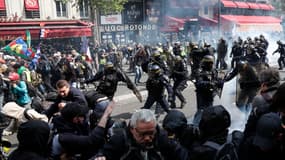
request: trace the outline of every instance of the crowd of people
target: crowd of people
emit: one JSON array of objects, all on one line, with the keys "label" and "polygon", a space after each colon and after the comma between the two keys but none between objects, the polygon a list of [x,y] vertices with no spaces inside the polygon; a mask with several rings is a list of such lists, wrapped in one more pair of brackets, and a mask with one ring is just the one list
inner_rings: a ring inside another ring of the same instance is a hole
[{"label": "crowd of people", "polygon": [[[173,44],[155,44],[154,46],[138,44],[119,46],[112,44],[97,46],[92,51],[91,57],[85,53],[80,53],[75,49],[71,47],[65,52],[58,49],[46,49],[42,47],[41,57],[36,65],[32,65],[26,60],[1,54],[0,65],[1,78],[0,85],[1,125],[6,125],[2,135],[7,136],[16,132],[19,144],[13,152],[9,154],[8,159],[12,160],[31,159],[39,160],[44,159],[52,159],[113,160],[117,159],[132,160],[186,160],[190,159],[199,160],[218,160],[233,159],[238,160],[261,159],[284,159],[285,155],[285,110],[284,101],[285,83],[281,83],[278,69],[269,65],[267,54],[269,43],[264,36],[260,36],[243,40],[239,37],[230,48],[226,39],[220,38],[217,44],[204,43],[198,44],[192,42],[185,46],[177,42]],[[134,112],[129,120],[123,121],[113,119],[111,115],[115,105],[113,99],[120,81],[125,83],[128,88],[139,98],[140,94],[136,87],[144,84],[148,94],[143,106]],[[250,113],[244,130],[228,131],[231,124],[231,116],[224,104],[214,105],[214,96],[221,96],[224,84],[238,76],[239,90],[236,101],[237,108],[244,112]],[[189,122],[181,109],[191,100],[183,95],[183,91],[188,87],[187,81],[191,81],[195,87],[197,105],[193,121]],[[285,46],[281,41],[277,41],[278,47],[273,53],[280,53],[278,61],[280,71],[284,68]],[[161,124],[158,121],[157,114],[150,109],[156,102],[156,108],[162,108],[166,114]],[[125,72],[132,72],[136,75],[132,81]],[[145,84],[140,80],[145,72],[148,76]],[[232,59],[229,66],[225,60],[228,53]],[[46,101],[51,101],[52,105],[46,106],[42,105]],[[7,111],[18,113],[13,117]],[[126,71],[124,65],[130,65]]]}]

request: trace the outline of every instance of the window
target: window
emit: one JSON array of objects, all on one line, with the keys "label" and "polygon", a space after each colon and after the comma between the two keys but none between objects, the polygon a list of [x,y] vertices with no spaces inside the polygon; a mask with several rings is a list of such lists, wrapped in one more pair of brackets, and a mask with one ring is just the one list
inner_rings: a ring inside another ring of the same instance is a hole
[{"label": "window", "polygon": [[83,17],[89,17],[89,9],[87,0],[83,0],[81,5],[79,6],[80,12],[80,16]]},{"label": "window", "polygon": [[27,16],[24,16],[28,19],[40,18],[40,14],[39,11],[27,11],[26,9],[25,15]]},{"label": "window", "polygon": [[208,6],[205,6],[204,9],[204,14],[207,15],[208,15]]},{"label": "window", "polygon": [[56,11],[57,17],[66,17],[67,16],[66,5],[66,4],[60,1],[56,1]]},{"label": "window", "polygon": [[0,17],[6,17],[7,16],[6,11],[6,7],[5,0],[0,0]]},{"label": "window", "polygon": [[6,17],[7,16],[6,11],[7,10],[0,10],[0,17]]},{"label": "window", "polygon": [[39,9],[40,9],[39,5],[38,0],[26,0],[24,1],[25,9],[25,17],[29,19],[40,18],[40,14]]}]

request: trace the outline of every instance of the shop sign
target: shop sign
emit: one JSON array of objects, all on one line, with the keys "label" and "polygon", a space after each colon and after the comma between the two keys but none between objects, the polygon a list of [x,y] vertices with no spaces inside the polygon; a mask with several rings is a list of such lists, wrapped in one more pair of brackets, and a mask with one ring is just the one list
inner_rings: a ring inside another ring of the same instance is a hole
[{"label": "shop sign", "polygon": [[115,15],[111,15],[101,16],[101,23],[102,25],[117,24],[122,24],[122,16],[119,14]]},{"label": "shop sign", "polygon": [[125,25],[108,25],[100,26],[100,32],[110,32],[127,31],[133,31],[150,30],[157,30],[157,26],[152,24],[127,24]]}]

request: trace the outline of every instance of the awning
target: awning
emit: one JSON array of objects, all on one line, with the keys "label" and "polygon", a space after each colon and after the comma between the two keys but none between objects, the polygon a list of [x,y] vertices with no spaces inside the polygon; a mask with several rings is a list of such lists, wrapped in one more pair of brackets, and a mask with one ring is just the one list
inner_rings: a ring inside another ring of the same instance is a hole
[{"label": "awning", "polygon": [[267,5],[272,9],[270,10],[275,10],[275,8],[270,4]]},{"label": "awning", "polygon": [[0,23],[0,40],[12,40],[20,36],[24,36],[26,34],[26,30],[29,30],[31,34],[32,39],[39,39],[39,36],[41,28],[44,28],[46,33],[46,37],[44,37],[48,39],[53,38],[68,38],[77,37],[88,36],[86,37],[92,36],[92,34],[91,25],[88,24],[81,21],[60,21],[62,22],[56,21],[39,21],[35,22],[28,22],[6,23]]},{"label": "awning", "polygon": [[165,16],[165,22],[164,26],[160,28],[160,31],[163,32],[177,32],[184,27],[184,22],[185,24],[186,19],[172,17],[170,16]]},{"label": "awning", "polygon": [[210,18],[208,17],[200,16],[199,19],[200,24],[204,25],[211,24],[215,25],[218,24],[218,21]]},{"label": "awning", "polygon": [[258,4],[260,8],[260,9],[265,10],[274,10],[269,6],[271,5],[259,3]]},{"label": "awning", "polygon": [[5,0],[0,0],[0,10],[6,10]]},{"label": "awning", "polygon": [[166,16],[166,20],[171,20],[169,21],[177,22],[179,24],[184,24],[184,23],[186,19],[178,18],[173,17],[169,16]]},{"label": "awning", "polygon": [[233,8],[237,8],[237,5],[232,1],[227,0],[223,0],[221,1],[225,8],[226,7]]},{"label": "awning", "polygon": [[236,28],[236,31],[241,32],[253,32],[251,31],[258,32],[282,32],[283,30],[282,25],[279,23],[273,23],[263,24],[257,23],[259,24],[249,23],[240,23],[242,24],[238,24]]},{"label": "awning", "polygon": [[240,8],[249,8],[249,5],[245,2],[238,1],[234,1],[235,4],[236,2],[237,7]]},{"label": "awning", "polygon": [[258,23],[262,24],[269,23],[281,23],[281,19],[275,17],[269,16],[246,16],[230,15],[221,15],[221,18],[224,20],[233,22],[238,23]]},{"label": "awning", "polygon": [[24,1],[25,7],[25,9],[29,11],[38,11],[39,9],[39,5],[38,0],[26,0]]},{"label": "awning", "polygon": [[259,5],[256,3],[247,2],[247,4],[248,4],[250,9],[260,9]]}]

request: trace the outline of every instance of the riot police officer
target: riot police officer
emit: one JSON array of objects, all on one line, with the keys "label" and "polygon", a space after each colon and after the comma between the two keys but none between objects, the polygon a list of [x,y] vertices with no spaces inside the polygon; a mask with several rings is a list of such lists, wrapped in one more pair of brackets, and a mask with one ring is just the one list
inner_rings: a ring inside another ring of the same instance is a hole
[{"label": "riot police officer", "polygon": [[173,89],[174,92],[173,97],[173,103],[171,108],[176,108],[175,101],[176,95],[181,102],[181,106],[179,107],[183,108],[185,106],[186,102],[186,100],[182,93],[183,90],[187,87],[187,83],[188,75],[187,65],[185,61],[181,56],[177,55],[174,59],[174,64],[171,76],[170,77],[174,80]]},{"label": "riot police officer", "polygon": [[124,74],[119,70],[115,68],[112,62],[107,62],[104,68],[104,70],[98,72],[90,79],[85,81],[86,83],[90,83],[95,81],[99,81],[99,85],[97,86],[96,91],[98,91],[98,93],[106,95],[108,98],[112,100],[115,93],[117,89],[118,82],[121,81],[127,83],[127,87],[132,90],[134,89],[134,85],[128,81],[127,80]]},{"label": "riot police officer", "polygon": [[196,88],[197,110],[196,115],[195,113],[193,124],[198,124],[200,120],[202,111],[206,108],[212,106],[213,106],[214,97],[219,93],[223,86],[224,81],[220,78],[218,78],[218,72],[214,67],[213,69],[214,61],[214,57],[211,55],[208,55],[204,56],[201,62],[201,68],[197,75],[195,80],[194,83]]},{"label": "riot police officer", "polygon": [[277,41],[278,47],[273,53],[273,55],[278,52],[279,54],[280,52],[280,57],[278,59],[279,70],[282,70],[283,68],[284,65],[285,67],[285,47],[284,49],[285,45],[280,41],[281,40]]},{"label": "riot police officer", "polygon": [[145,103],[143,108],[148,109],[150,109],[152,105],[156,102],[159,103],[162,108],[168,113],[169,111],[169,105],[164,95],[165,89],[167,89],[168,95],[168,101],[171,103],[173,103],[173,93],[172,86],[171,86],[167,77],[163,75],[161,68],[158,65],[154,64],[149,66],[148,73],[149,76],[146,82],[146,88],[148,92],[148,95]]},{"label": "riot police officer", "polygon": [[260,83],[256,69],[248,62],[246,61],[240,61],[237,66],[223,79],[226,81],[228,81],[232,79],[237,75],[239,74],[239,80],[238,80],[240,87],[240,91],[238,95],[237,94],[237,99],[236,104],[239,109],[247,109],[244,111],[248,111],[248,108],[249,110],[253,99],[256,95],[260,86]]},{"label": "riot police officer", "polygon": [[197,46],[199,45],[193,44],[192,45],[192,49],[189,55],[189,61],[191,68],[191,74],[190,78],[191,80],[195,79],[196,76],[200,67],[200,64],[202,59],[204,55],[204,52]]},{"label": "riot police officer", "polygon": [[163,74],[168,75],[170,74],[170,72],[168,68],[168,66],[166,62],[167,61],[165,61],[161,58],[161,54],[160,54],[159,50],[155,50],[152,55],[150,59],[150,62],[149,63],[153,65],[154,64],[158,65],[162,70],[163,72]]},{"label": "riot police officer", "polygon": [[232,51],[231,49],[230,57],[232,57],[231,64],[231,68],[234,68],[238,62],[242,57],[243,55],[243,51],[241,45],[236,41],[233,42]]}]

